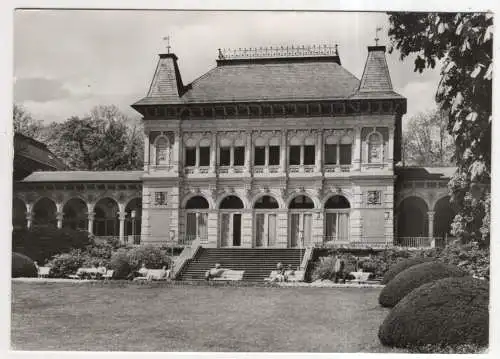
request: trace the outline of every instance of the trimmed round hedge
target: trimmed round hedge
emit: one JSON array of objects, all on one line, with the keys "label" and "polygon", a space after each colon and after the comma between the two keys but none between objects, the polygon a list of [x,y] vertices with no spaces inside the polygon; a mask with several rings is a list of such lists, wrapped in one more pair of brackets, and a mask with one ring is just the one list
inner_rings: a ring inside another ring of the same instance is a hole
[{"label": "trimmed round hedge", "polygon": [[440,279],[450,277],[461,277],[467,275],[456,266],[435,261],[418,264],[406,269],[397,275],[384,287],[379,296],[379,303],[385,307],[393,307],[410,292],[424,284]]},{"label": "trimmed round hedge", "polygon": [[489,296],[489,281],[476,279],[472,277],[450,277],[431,282],[421,286],[413,291],[400,301],[391,311],[379,328],[378,336],[382,344],[394,347],[415,347],[429,345],[458,345],[472,344],[482,346],[488,345],[489,325],[489,314],[488,310]]},{"label": "trimmed round hedge", "polygon": [[34,263],[30,258],[25,255],[16,252],[12,252],[12,278],[25,277],[37,277],[38,273],[37,269]]},{"label": "trimmed round hedge", "polygon": [[402,260],[391,266],[388,271],[384,275],[381,284],[386,284],[390,282],[396,275],[400,273],[406,269],[419,264],[429,262],[435,260],[432,258],[420,257],[411,258]]}]

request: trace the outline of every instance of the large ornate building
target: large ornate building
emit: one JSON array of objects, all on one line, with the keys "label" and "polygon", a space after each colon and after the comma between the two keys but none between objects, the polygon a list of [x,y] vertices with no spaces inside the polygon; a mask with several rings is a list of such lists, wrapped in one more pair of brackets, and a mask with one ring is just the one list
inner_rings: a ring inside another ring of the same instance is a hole
[{"label": "large ornate building", "polygon": [[442,236],[448,232],[450,219],[446,184],[450,169],[399,169],[394,165],[400,161],[401,120],[406,111],[406,99],[393,90],[383,46],[369,46],[363,75],[360,80],[343,67],[336,47],[320,46],[292,48],[246,49],[238,52],[220,50],[216,67],[189,84],[183,84],[176,55],[171,53],[160,54],[158,64],[147,96],[132,106],[144,117],[144,170],[136,172],[36,172],[16,185],[14,207],[18,226],[51,223],[55,225],[87,229],[97,235],[114,235],[126,242],[131,234],[135,242],[160,244],[173,243],[181,245],[197,240],[203,247],[288,248],[330,244],[377,247],[395,244],[410,246],[430,245],[434,236]]}]

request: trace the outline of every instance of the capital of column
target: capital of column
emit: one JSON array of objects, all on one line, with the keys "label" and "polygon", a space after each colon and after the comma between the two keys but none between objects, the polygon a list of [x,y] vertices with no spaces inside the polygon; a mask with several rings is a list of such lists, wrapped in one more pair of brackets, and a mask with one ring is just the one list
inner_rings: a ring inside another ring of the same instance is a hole
[{"label": "capital of column", "polygon": [[119,212],[118,217],[120,221],[124,221],[126,218],[127,213],[125,212]]},{"label": "capital of column", "polygon": [[56,212],[56,219],[59,220],[63,220],[64,214],[63,212],[59,211],[60,212]]},{"label": "capital of column", "polygon": [[434,216],[435,212],[433,211],[429,211],[427,212],[429,220],[433,220],[434,218]]},{"label": "capital of column", "polygon": [[89,212],[87,215],[88,220],[94,220],[95,218],[95,213],[93,212]]},{"label": "capital of column", "polygon": [[32,220],[34,216],[35,215],[31,212],[27,212],[26,215],[26,219],[28,220]]}]

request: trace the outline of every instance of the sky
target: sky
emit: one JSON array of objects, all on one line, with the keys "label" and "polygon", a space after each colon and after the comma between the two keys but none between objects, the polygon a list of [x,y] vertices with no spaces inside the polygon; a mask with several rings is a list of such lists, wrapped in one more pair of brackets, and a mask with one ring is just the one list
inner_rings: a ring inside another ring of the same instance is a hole
[{"label": "sky", "polygon": [[[186,11],[92,10],[16,10],[14,17],[14,101],[24,106],[34,117],[46,123],[63,121],[71,116],[85,116],[95,105],[114,104],[129,116],[140,117],[129,105],[145,96],[158,60],[158,53],[165,52],[163,37],[170,36],[172,50],[177,56],[183,82],[187,84],[214,67],[218,48],[235,48],[290,45],[338,44],[342,65],[357,77],[361,77],[367,54],[367,46],[374,45],[375,29],[382,26],[379,44],[387,45],[388,16],[384,13],[352,12]],[[419,112],[435,108],[434,95],[439,79],[439,69],[425,71],[422,75],[413,71],[413,59],[400,60],[397,51],[386,55],[395,91],[408,98],[407,119]]]}]

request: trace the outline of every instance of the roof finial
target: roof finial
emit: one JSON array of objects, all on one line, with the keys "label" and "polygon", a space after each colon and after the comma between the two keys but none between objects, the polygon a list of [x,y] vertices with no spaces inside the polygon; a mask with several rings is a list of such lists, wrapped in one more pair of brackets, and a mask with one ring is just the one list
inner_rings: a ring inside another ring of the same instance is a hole
[{"label": "roof finial", "polygon": [[164,40],[166,42],[166,46],[167,52],[169,55],[171,47],[170,44],[170,36],[165,36],[167,37],[163,37],[163,42]]},{"label": "roof finial", "polygon": [[380,40],[378,36],[378,32],[382,30],[382,27],[381,26],[377,26],[376,29],[376,35],[374,41],[375,39],[375,45],[378,46],[378,41]]},{"label": "roof finial", "polygon": [[335,47],[335,55],[338,56],[339,56],[338,48],[338,44],[336,42]]}]

